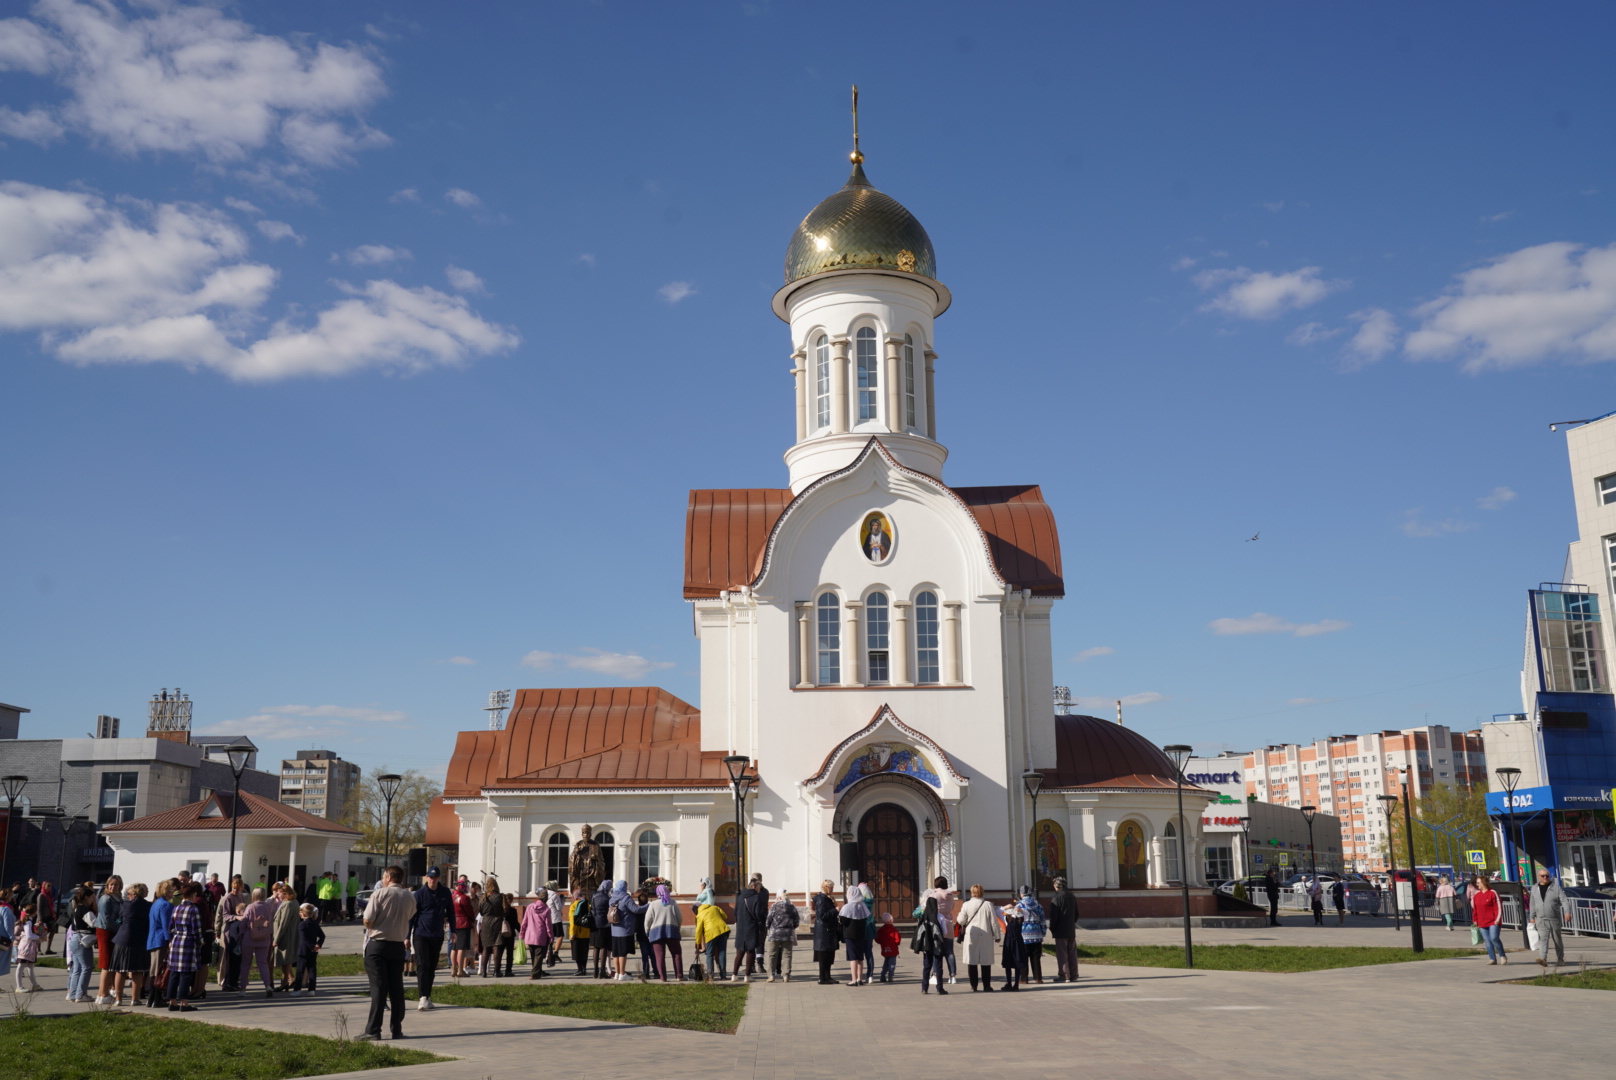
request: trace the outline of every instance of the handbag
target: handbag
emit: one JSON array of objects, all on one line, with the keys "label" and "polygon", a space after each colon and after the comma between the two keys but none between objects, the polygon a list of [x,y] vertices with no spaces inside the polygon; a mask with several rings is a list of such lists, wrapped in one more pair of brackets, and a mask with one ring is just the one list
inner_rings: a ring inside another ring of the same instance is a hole
[{"label": "handbag", "polygon": [[515,964],[522,965],[528,963],[528,957],[527,946],[525,940],[518,938],[515,943],[513,953],[513,959]]},{"label": "handbag", "polygon": [[1531,949],[1536,950],[1539,948],[1541,937],[1539,930],[1535,922],[1528,924],[1527,933],[1529,945]]},{"label": "handbag", "polygon": [[1470,931],[1471,945],[1478,946],[1482,944],[1483,940],[1480,928],[1472,926]]},{"label": "handbag", "polygon": [[698,982],[706,981],[706,973],[704,965],[698,962],[693,962],[686,967],[686,975],[687,981]]}]

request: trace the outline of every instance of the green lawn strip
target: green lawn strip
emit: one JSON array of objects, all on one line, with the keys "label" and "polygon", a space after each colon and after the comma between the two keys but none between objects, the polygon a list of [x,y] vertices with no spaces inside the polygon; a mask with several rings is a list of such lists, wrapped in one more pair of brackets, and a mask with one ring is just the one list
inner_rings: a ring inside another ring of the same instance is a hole
[{"label": "green lawn strip", "polygon": [[206,1077],[215,1080],[278,1080],[449,1060],[424,1051],[334,1039],[109,1012],[91,1011],[62,1016],[25,1016],[0,1023],[0,1060],[13,1075],[61,1080],[103,1080],[110,1075],[122,1080],[172,1080],[176,1077]]},{"label": "green lawn strip", "polygon": [[[1432,948],[1417,954],[1406,948],[1339,946],[1260,946],[1236,944],[1196,946],[1194,950],[1195,967],[1199,969],[1290,973],[1469,956],[1477,955],[1477,950]],[[1078,948],[1079,960],[1102,965],[1110,964],[1128,966],[1186,968],[1182,946],[1095,946]]]},{"label": "green lawn strip", "polygon": [[1521,984],[1537,986],[1582,989],[1616,991],[1616,971],[1605,969],[1599,969],[1560,974],[1545,974],[1532,979],[1520,980]]},{"label": "green lawn strip", "polygon": [[[440,1004],[542,1014],[644,1026],[652,1026],[730,1034],[736,1030],[744,1013],[747,997],[745,986],[698,984],[657,985],[623,984],[460,985],[439,981],[433,989],[433,1003]],[[419,996],[414,988],[406,992],[411,1001]]]}]

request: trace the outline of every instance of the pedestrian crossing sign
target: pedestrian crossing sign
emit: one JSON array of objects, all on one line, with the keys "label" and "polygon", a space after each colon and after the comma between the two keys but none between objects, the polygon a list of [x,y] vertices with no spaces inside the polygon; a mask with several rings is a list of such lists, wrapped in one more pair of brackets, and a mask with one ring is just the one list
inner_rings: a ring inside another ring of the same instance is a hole
[{"label": "pedestrian crossing sign", "polygon": [[1466,852],[1466,858],[1468,863],[1477,866],[1486,866],[1486,852],[1479,850],[1471,850]]}]

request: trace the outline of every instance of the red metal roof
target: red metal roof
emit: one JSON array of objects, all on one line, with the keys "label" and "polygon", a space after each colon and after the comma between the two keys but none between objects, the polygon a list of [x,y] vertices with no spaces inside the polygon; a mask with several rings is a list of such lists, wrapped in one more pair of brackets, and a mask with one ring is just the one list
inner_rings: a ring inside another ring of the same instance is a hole
[{"label": "red metal roof", "polygon": [[428,846],[457,846],[459,842],[459,820],[454,808],[444,802],[440,795],[432,799],[430,803],[423,843]]},{"label": "red metal roof", "polygon": [[1173,789],[1176,785],[1176,774],[1172,763],[1161,749],[1140,734],[1120,724],[1087,715],[1058,716],[1054,718],[1057,758],[1054,769],[1042,768],[1044,789],[1074,788]]},{"label": "red metal roof", "polygon": [[657,687],[519,689],[504,731],[459,732],[443,795],[449,798],[475,797],[485,788],[542,790],[562,788],[727,786],[722,752],[700,750],[700,710]]},{"label": "red metal roof", "polygon": [[[230,794],[214,794],[200,801],[117,825],[102,827],[101,832],[170,830],[231,829]],[[360,835],[357,830],[255,794],[240,792],[241,807],[235,823],[238,830],[266,829],[271,830],[304,829],[335,834]],[[211,816],[202,816],[210,806],[222,811]]]},{"label": "red metal roof", "polygon": [[[770,534],[792,500],[790,489],[691,490],[687,509],[684,594],[685,599],[709,599],[757,580]],[[1059,538],[1052,511],[1035,485],[951,489],[967,506],[988,538],[990,552],[1000,576],[1011,585],[1041,596],[1064,596]]]}]

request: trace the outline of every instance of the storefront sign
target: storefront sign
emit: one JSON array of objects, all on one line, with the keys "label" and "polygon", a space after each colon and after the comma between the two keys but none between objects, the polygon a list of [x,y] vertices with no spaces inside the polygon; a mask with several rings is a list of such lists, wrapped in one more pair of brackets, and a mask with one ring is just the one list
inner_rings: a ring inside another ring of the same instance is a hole
[{"label": "storefront sign", "polygon": [[1196,773],[1186,775],[1186,780],[1193,784],[1207,784],[1211,785],[1241,783],[1242,775],[1238,770],[1228,772]]},{"label": "storefront sign", "polygon": [[1206,826],[1226,826],[1239,828],[1245,826],[1245,818],[1237,817],[1213,816],[1215,817],[1202,817],[1202,824]]}]

